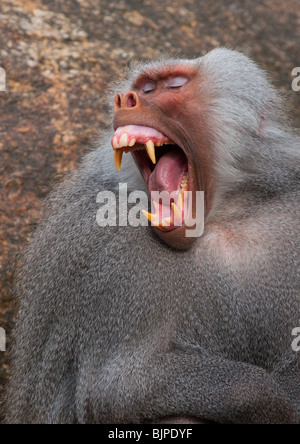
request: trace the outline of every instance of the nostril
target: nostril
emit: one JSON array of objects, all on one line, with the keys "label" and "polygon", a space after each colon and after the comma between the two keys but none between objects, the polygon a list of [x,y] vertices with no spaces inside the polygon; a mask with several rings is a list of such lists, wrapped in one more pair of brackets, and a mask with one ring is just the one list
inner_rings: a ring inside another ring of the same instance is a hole
[{"label": "nostril", "polygon": [[126,105],[128,108],[132,108],[136,106],[137,103],[135,95],[133,93],[129,93],[126,98]]},{"label": "nostril", "polygon": [[119,109],[132,108],[136,107],[138,104],[138,96],[133,92],[128,92],[128,93],[124,95],[120,94],[117,94],[114,99],[114,108],[115,110]]},{"label": "nostril", "polygon": [[117,94],[115,98],[115,105],[117,108],[121,108],[122,99],[120,94]]}]

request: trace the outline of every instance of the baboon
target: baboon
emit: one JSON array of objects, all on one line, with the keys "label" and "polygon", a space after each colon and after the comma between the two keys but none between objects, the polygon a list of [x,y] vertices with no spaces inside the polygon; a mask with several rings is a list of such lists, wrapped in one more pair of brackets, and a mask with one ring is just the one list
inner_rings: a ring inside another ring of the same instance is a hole
[{"label": "baboon", "polygon": [[[14,337],[12,376],[7,393],[7,423],[150,423],[175,422],[254,423],[298,423],[300,411],[300,355],[292,349],[293,333],[300,321],[299,240],[300,140],[287,120],[282,98],[259,67],[244,54],[226,49],[217,49],[196,60],[165,59],[132,66],[127,75],[115,88],[112,114],[113,128],[102,133],[99,148],[87,155],[79,167],[47,198],[42,222],[24,255],[18,283],[20,306]],[[99,226],[96,221],[98,193],[105,189],[118,193],[119,183],[128,183],[128,190],[164,191],[175,194],[168,207],[157,201],[154,213],[146,207],[144,214],[152,221],[152,226]],[[185,223],[178,227],[174,222],[177,216],[185,216],[183,201],[186,190],[191,193],[190,207],[195,217],[194,197],[199,190],[205,193],[204,234],[200,237],[187,237]]]}]

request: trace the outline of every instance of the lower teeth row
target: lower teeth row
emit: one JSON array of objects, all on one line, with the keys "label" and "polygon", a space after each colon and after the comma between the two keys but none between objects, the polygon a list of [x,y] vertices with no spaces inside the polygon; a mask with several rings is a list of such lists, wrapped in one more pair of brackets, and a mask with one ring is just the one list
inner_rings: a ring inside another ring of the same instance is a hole
[{"label": "lower teeth row", "polygon": [[189,181],[188,178],[188,173],[187,171],[184,175],[182,180],[181,183],[180,189],[186,191],[188,188]]}]

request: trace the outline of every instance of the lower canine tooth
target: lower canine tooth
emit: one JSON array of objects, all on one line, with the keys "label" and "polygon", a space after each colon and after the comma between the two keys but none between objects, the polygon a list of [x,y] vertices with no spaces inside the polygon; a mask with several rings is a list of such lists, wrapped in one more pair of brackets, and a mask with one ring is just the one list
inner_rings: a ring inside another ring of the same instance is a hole
[{"label": "lower canine tooth", "polygon": [[172,219],[171,217],[167,217],[163,219],[161,224],[163,228],[164,227],[170,227],[171,225]]},{"label": "lower canine tooth", "polygon": [[142,210],[142,211],[144,215],[152,224],[156,224],[157,220],[157,214],[153,214],[149,213],[144,210]]},{"label": "lower canine tooth", "polygon": [[159,202],[157,202],[153,200],[153,205],[156,213],[158,213],[159,209]]},{"label": "lower canine tooth", "polygon": [[156,160],[155,149],[154,142],[151,140],[149,140],[146,144],[146,149],[149,156],[153,164],[156,164]]},{"label": "lower canine tooth", "polygon": [[114,152],[114,159],[116,168],[118,172],[120,172],[121,168],[123,153],[123,151],[122,150],[118,150]]},{"label": "lower canine tooth", "polygon": [[176,207],[177,207],[179,211],[183,211],[184,201],[184,194],[185,193],[181,192],[178,197],[177,203]]},{"label": "lower canine tooth", "polygon": [[174,215],[176,218],[181,219],[182,217],[182,211],[180,211],[180,210],[175,203],[172,203],[172,208]]}]

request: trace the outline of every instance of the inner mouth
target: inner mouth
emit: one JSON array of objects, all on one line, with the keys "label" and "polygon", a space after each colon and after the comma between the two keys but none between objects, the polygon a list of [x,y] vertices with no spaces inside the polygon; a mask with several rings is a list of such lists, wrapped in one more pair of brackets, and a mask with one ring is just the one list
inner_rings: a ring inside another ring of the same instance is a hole
[{"label": "inner mouth", "polygon": [[152,213],[144,212],[145,216],[150,220],[153,226],[163,231],[171,231],[182,225],[187,206],[187,200],[185,192],[189,190],[189,186],[188,163],[187,158],[183,150],[171,140],[163,134],[152,128],[133,125],[129,125],[117,129],[112,140],[112,145],[114,149],[115,162],[117,170],[120,172],[123,154],[131,152],[148,188],[152,203]]}]

